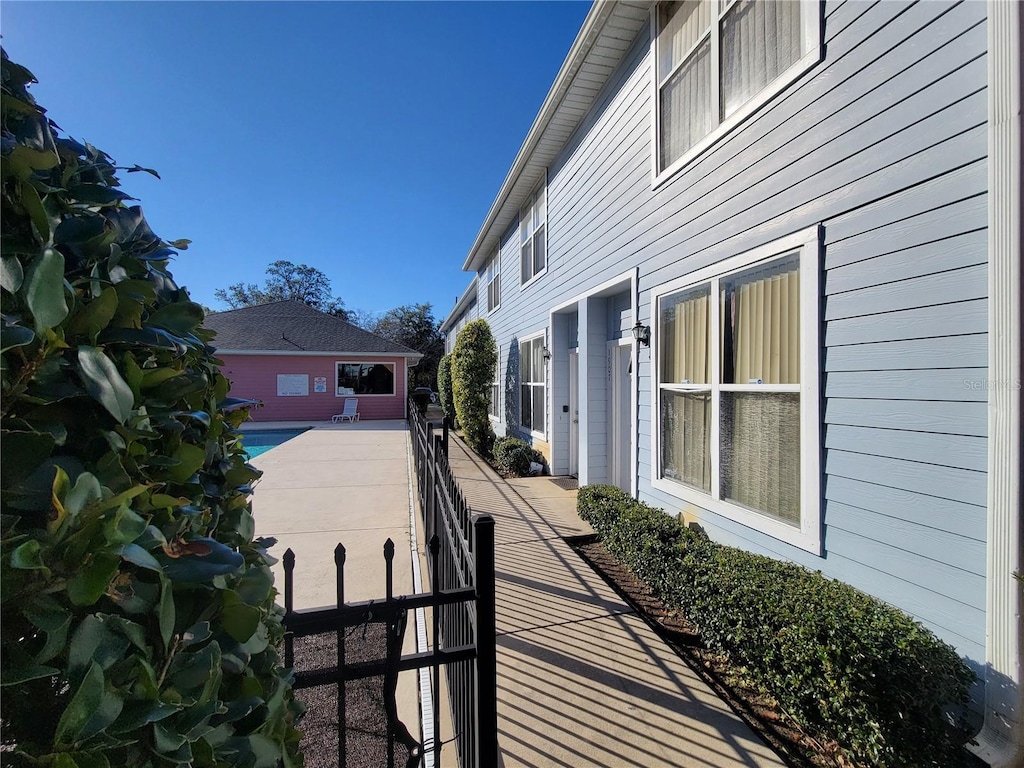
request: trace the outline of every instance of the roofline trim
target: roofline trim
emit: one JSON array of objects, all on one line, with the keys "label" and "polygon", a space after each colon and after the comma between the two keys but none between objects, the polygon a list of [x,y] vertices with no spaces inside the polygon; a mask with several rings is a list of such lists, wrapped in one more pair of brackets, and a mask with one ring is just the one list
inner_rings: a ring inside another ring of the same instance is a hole
[{"label": "roofline trim", "polygon": [[547,127],[561,103],[572,82],[615,8],[615,0],[595,0],[565,60],[506,177],[462,267],[463,271],[472,271],[487,235],[494,224],[512,190],[518,181],[530,157],[540,142]]}]

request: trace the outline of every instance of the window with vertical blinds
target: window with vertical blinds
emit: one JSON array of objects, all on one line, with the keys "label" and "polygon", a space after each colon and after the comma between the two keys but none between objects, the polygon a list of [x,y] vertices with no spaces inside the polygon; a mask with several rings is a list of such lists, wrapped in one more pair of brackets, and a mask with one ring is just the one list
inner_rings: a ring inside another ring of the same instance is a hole
[{"label": "window with vertical blinds", "polygon": [[769,529],[796,543],[814,538],[817,518],[818,428],[817,401],[817,232],[786,238],[795,245],[781,252],[769,246],[700,271],[696,281],[669,285],[655,292],[656,321],[654,342],[657,376],[656,485],[742,522],[770,521]]},{"label": "window with vertical blinds", "polygon": [[785,86],[820,58],[820,10],[816,0],[685,0],[658,4],[654,13],[656,28],[654,39],[656,68],[658,149],[656,175],[675,169]]}]

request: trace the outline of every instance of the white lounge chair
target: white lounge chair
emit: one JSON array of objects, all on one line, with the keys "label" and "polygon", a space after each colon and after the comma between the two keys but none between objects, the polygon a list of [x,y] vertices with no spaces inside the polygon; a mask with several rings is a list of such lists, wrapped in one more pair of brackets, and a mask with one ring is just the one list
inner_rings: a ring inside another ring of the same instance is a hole
[{"label": "white lounge chair", "polygon": [[359,413],[357,412],[358,398],[347,398],[344,403],[343,412],[332,416],[332,422],[336,424],[347,419],[351,423],[359,420]]}]

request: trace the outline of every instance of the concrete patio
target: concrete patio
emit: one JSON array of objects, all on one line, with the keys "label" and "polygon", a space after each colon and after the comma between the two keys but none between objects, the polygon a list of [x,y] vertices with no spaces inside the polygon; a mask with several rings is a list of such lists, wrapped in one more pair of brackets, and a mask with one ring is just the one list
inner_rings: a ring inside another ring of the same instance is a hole
[{"label": "concrete patio", "polygon": [[[471,507],[496,519],[499,746],[503,768],[666,766],[713,768],[757,768],[785,765],[567,544],[564,537],[592,532],[575,514],[575,491],[567,491],[547,477],[505,481],[453,437],[450,452],[451,465]],[[413,593],[411,540],[412,500],[408,434],[405,422],[389,421],[338,425],[322,424],[252,461],[265,472],[253,499],[258,535],[278,537],[277,558],[290,546],[297,554],[296,609],[334,605],[333,549],[340,540],[347,547],[347,599],[367,599],[384,595],[382,544],[388,536],[396,543],[395,594]],[[400,717],[411,726],[419,717],[415,675],[403,674],[399,691]],[[447,744],[442,751],[441,765],[455,765],[454,752]]]}]

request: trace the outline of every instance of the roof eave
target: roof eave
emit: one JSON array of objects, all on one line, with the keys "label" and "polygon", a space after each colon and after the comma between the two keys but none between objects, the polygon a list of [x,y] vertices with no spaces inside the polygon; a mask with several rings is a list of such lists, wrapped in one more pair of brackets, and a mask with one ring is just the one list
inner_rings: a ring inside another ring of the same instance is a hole
[{"label": "roof eave", "polygon": [[476,296],[478,288],[478,276],[474,275],[470,283],[462,294],[449,314],[438,329],[444,334],[450,328],[465,309]]},{"label": "roof eave", "polygon": [[[621,0],[595,0],[560,70],[511,167],[462,267],[463,271],[477,271],[483,267],[489,257],[491,233],[496,223],[508,204],[508,200],[513,191],[521,182],[532,187],[538,182],[532,177],[522,182],[522,175],[528,163],[542,141],[553,118],[561,106],[576,76],[605,29],[608,20],[615,12]],[[650,5],[645,2],[632,2],[631,6]]]}]

